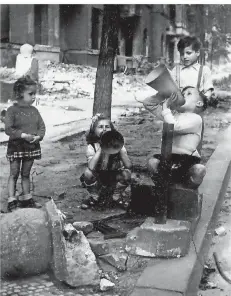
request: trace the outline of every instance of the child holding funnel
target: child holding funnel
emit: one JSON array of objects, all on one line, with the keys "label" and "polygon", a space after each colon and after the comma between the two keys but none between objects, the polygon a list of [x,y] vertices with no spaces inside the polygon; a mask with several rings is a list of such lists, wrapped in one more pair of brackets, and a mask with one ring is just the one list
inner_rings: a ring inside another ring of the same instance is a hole
[{"label": "child holding funnel", "polygon": [[[173,95],[163,103],[161,115],[163,121],[170,124],[174,124],[174,132],[173,137],[172,152],[170,160],[171,173],[170,182],[175,183],[179,183],[188,188],[197,189],[202,182],[206,172],[205,166],[200,163],[200,154],[198,150],[198,147],[201,141],[202,131],[202,119],[199,114],[207,108],[207,101],[206,97],[199,94],[195,88],[191,87],[186,87],[181,91],[184,97],[185,103],[181,106],[174,103],[178,100],[177,95]],[[162,155],[156,153],[148,162],[148,169],[155,184],[157,184],[159,179],[158,172],[159,165],[162,160]],[[174,111],[171,110],[174,105]]]},{"label": "child holding funnel", "polygon": [[108,204],[110,196],[109,192],[114,192],[113,197],[114,200],[121,204],[122,200],[121,195],[130,183],[131,177],[131,162],[127,154],[127,152],[124,146],[124,141],[122,135],[118,132],[116,130],[111,121],[102,114],[96,114],[92,119],[90,129],[86,137],[87,143],[88,144],[86,154],[88,165],[84,173],[80,178],[83,186],[86,187],[90,197],[82,203],[82,209],[86,209],[97,205],[102,206]]}]

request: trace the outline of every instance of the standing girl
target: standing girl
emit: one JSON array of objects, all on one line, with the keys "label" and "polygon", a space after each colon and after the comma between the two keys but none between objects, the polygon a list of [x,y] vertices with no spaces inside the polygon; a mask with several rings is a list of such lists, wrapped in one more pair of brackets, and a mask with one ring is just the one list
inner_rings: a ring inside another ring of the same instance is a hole
[{"label": "standing girl", "polygon": [[[5,132],[9,137],[7,152],[7,158],[10,163],[10,174],[8,182],[8,211],[10,212],[14,210],[18,207],[35,207],[35,202],[30,192],[30,173],[34,160],[35,159],[41,159],[41,153],[40,142],[43,138],[45,134],[45,124],[38,110],[32,105],[35,100],[36,88],[36,83],[28,76],[19,79],[15,82],[13,90],[16,103],[7,109],[5,121]],[[15,195],[17,179],[21,171],[21,176],[22,194],[18,201]]]},{"label": "standing girl", "polygon": [[108,197],[104,195],[107,194],[112,188],[114,192],[113,199],[119,202],[122,192],[126,189],[130,182],[131,178],[131,169],[132,165],[124,145],[122,148],[117,154],[110,155],[106,153],[101,149],[100,142],[101,135],[105,132],[115,130],[115,129],[111,121],[102,114],[97,114],[93,117],[89,132],[86,137],[87,143],[88,144],[86,153],[88,165],[84,173],[80,179],[84,187],[86,187],[90,195],[89,199],[82,203],[82,208],[86,209],[97,204],[103,205],[108,202]]}]

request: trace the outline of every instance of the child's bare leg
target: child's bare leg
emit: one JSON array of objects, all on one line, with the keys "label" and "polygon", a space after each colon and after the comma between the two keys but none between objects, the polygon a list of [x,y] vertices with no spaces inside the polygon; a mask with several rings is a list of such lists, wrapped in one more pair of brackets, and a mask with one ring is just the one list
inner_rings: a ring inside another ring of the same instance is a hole
[{"label": "child's bare leg", "polygon": [[84,184],[90,196],[90,198],[82,203],[81,207],[82,209],[86,209],[90,206],[93,206],[95,202],[97,202],[99,199],[99,194],[98,183],[92,171],[87,168],[86,169],[84,173]]},{"label": "child's bare leg", "polygon": [[116,181],[122,184],[127,185],[130,183],[131,179],[131,171],[129,169],[125,169],[121,171],[120,172],[116,177]]},{"label": "child's bare leg", "polygon": [[91,185],[96,182],[96,179],[92,171],[87,168],[86,169],[84,173],[84,181],[86,186],[89,185]]},{"label": "child's bare leg", "polygon": [[21,179],[22,191],[24,195],[26,195],[30,194],[30,172],[34,162],[33,158],[32,160],[23,160],[22,162],[21,175]]},{"label": "child's bare leg", "polygon": [[11,201],[16,200],[15,194],[16,190],[16,185],[20,171],[20,168],[21,160],[15,160],[11,162],[10,163],[10,175],[8,181],[8,193],[9,199],[8,197],[8,202],[13,202]]},{"label": "child's bare leg", "polygon": [[198,188],[200,184],[201,184],[206,173],[206,169],[204,165],[200,164],[194,164],[189,170],[189,184],[188,184],[190,188]]},{"label": "child's bare leg", "polygon": [[[122,195],[131,182],[131,171],[128,169],[124,169],[120,171],[119,172],[116,176],[116,181],[117,181],[113,196],[113,200],[120,203],[122,206],[123,204],[123,195]],[[124,205],[125,207],[125,204]],[[127,207],[127,204],[126,205]]]},{"label": "child's bare leg", "polygon": [[148,170],[151,175],[156,174],[158,172],[158,168],[160,161],[158,159],[153,157],[154,158],[149,159],[147,165]]}]

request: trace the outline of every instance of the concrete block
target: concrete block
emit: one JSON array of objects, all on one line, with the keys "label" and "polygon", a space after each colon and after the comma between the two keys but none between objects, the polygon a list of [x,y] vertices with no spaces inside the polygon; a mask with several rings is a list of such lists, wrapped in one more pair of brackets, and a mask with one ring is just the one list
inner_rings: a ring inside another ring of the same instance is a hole
[{"label": "concrete block", "polygon": [[145,222],[141,226],[136,228],[128,233],[126,240],[126,250],[129,254],[138,255],[146,257],[166,257],[168,258],[185,256],[189,250],[191,234],[190,231],[191,223],[186,221],[168,220],[166,224],[154,224],[154,218],[147,218]]},{"label": "concrete block", "polygon": [[50,232],[52,237],[52,241],[53,255],[51,263],[51,268],[57,280],[63,281],[65,277],[65,270],[67,262],[66,260],[65,253],[65,239],[63,235],[63,223],[57,211],[57,208],[53,200],[51,200],[45,204],[45,209],[47,213]]},{"label": "concrete block", "polygon": [[[168,197],[168,217],[169,219],[190,221],[198,217],[199,213],[198,196],[198,191],[192,189],[184,188],[180,185],[176,184],[176,185],[170,187]],[[131,189],[131,201],[130,208],[135,212],[141,214],[145,214],[149,216],[155,217],[155,210],[157,202],[155,187],[152,181],[148,179],[142,180],[142,183],[133,185]]]},{"label": "concrete block", "polygon": [[177,185],[174,185],[169,188],[168,205],[168,218],[171,219],[180,220],[184,220],[189,221],[194,218],[197,218],[199,214],[198,190],[188,189],[189,188],[184,188],[180,185],[176,184]]}]

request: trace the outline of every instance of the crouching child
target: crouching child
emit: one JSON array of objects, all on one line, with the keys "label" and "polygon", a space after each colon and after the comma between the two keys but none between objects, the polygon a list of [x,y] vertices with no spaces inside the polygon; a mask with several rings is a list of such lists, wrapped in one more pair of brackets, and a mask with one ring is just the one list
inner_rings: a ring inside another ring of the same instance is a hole
[{"label": "crouching child", "polygon": [[87,190],[89,194],[89,198],[82,203],[82,209],[86,209],[90,207],[109,205],[111,201],[110,191],[113,195],[113,200],[120,204],[123,202],[122,195],[130,183],[131,177],[131,162],[129,158],[125,147],[123,146],[121,150],[116,154],[111,155],[106,153],[101,147],[100,142],[102,134],[108,131],[115,131],[115,128],[110,120],[102,114],[97,114],[93,117],[89,132],[86,137],[87,143],[87,149],[86,153],[87,161],[87,167],[84,173],[80,178],[82,184]]}]

